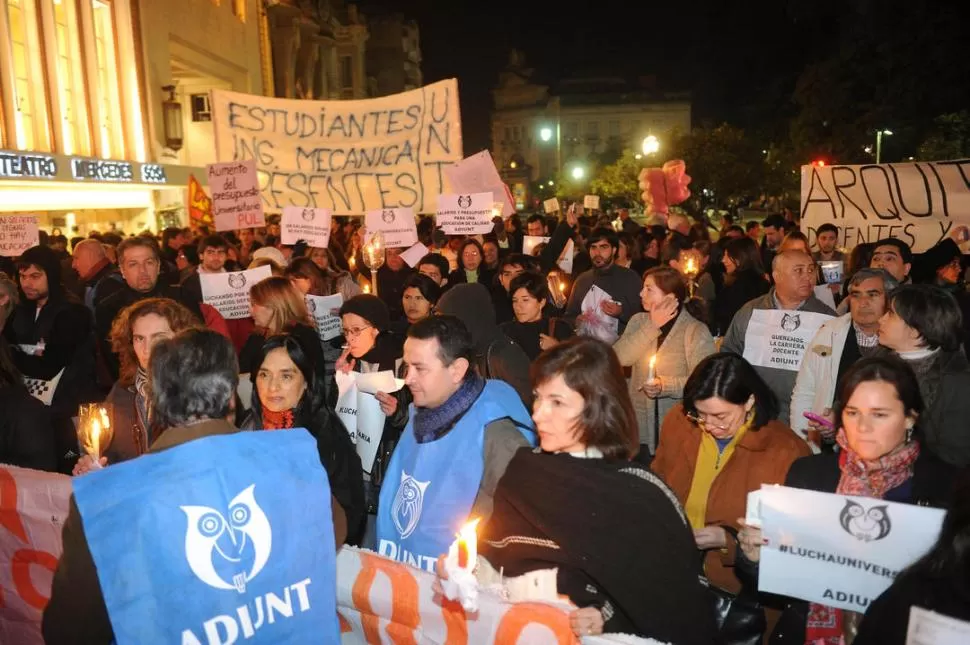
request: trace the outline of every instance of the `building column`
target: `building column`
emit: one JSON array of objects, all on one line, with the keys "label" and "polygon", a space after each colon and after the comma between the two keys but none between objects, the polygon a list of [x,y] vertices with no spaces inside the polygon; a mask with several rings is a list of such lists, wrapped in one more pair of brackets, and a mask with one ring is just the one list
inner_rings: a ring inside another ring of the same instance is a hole
[{"label": "building column", "polygon": [[7,0],[0,0],[0,107],[2,107],[4,146],[11,149],[17,149],[16,103],[15,98],[15,77],[11,37],[8,16]]},{"label": "building column", "polygon": [[317,29],[316,24],[303,22],[300,26],[300,44],[297,56],[295,75],[303,94],[302,98],[318,98],[315,92],[315,81],[314,76],[320,52],[319,44],[321,39],[316,35]]},{"label": "building column", "polygon": [[300,24],[301,16],[299,9],[285,5],[279,4],[267,8],[267,14],[270,27],[270,38],[272,49],[273,69],[275,96],[286,98],[295,98],[295,77],[297,57],[301,42]]}]

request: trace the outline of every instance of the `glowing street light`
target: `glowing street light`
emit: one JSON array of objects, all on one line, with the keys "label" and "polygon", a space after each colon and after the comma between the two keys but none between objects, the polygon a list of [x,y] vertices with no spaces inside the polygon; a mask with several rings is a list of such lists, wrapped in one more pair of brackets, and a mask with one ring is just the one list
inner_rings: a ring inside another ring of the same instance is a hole
[{"label": "glowing street light", "polygon": [[876,134],[876,156],[875,161],[878,165],[880,163],[881,155],[882,139],[883,135],[887,136],[891,136],[895,133],[888,129],[879,129]]},{"label": "glowing street light", "polygon": [[581,166],[576,166],[572,169],[571,174],[572,178],[576,180],[581,180],[585,174],[585,169]]},{"label": "glowing street light", "polygon": [[649,135],[642,141],[642,150],[644,155],[650,155],[659,151],[660,143],[657,137],[653,135]]},{"label": "glowing street light", "polygon": [[552,129],[549,127],[542,127],[539,134],[542,141],[547,142],[551,140],[552,136]]}]

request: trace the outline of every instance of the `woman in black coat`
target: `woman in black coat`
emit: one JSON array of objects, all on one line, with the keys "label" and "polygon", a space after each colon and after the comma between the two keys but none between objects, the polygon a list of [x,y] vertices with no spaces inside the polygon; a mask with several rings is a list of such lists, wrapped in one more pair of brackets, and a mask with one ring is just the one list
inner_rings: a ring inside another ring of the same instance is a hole
[{"label": "woman in black coat", "polygon": [[[870,497],[894,502],[943,508],[949,505],[956,469],[934,457],[929,451],[922,449],[914,434],[914,425],[923,409],[923,403],[915,374],[900,358],[876,356],[856,362],[841,379],[836,405],[837,441],[842,450],[839,454],[824,453],[796,460],[790,467],[785,486],[858,497]],[[860,616],[856,613],[824,607],[793,598],[773,597],[783,610],[772,635],[771,643],[805,643],[822,637],[816,630],[827,629],[850,635],[857,626]],[[757,577],[757,562],[760,558],[761,530],[745,526],[739,535],[742,553],[735,562],[739,572]],[[835,616],[833,627],[825,628],[812,621],[812,633],[807,635],[809,618],[821,610]],[[828,638],[837,634],[824,634]]]},{"label": "woman in black coat", "polygon": [[280,334],[266,339],[251,375],[253,384],[252,409],[239,428],[246,430],[306,428],[315,438],[321,462],[327,472],[332,496],[343,510],[347,523],[347,543],[355,543],[359,540],[366,508],[361,463],[347,430],[334,411],[328,406],[319,377],[301,340],[289,334]]},{"label": "woman in black coat", "polygon": [[[724,267],[723,287],[715,297],[711,319],[712,335],[723,336],[727,331],[735,314],[747,302],[768,292],[771,286],[765,275],[765,269],[762,265],[757,245],[749,238],[745,237],[728,241],[721,261]],[[717,258],[711,258],[712,263]]]}]

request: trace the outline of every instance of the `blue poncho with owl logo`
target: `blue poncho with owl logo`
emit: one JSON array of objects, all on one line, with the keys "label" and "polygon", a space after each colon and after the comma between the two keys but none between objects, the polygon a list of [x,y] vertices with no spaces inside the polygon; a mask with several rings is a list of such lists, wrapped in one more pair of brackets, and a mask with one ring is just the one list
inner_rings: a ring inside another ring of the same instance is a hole
[{"label": "blue poncho with owl logo", "polygon": [[335,552],[328,480],[312,436],[303,429],[286,431],[248,432],[203,438],[85,475],[74,480],[74,493],[118,645],[249,643],[315,643],[340,641],[336,615]]}]

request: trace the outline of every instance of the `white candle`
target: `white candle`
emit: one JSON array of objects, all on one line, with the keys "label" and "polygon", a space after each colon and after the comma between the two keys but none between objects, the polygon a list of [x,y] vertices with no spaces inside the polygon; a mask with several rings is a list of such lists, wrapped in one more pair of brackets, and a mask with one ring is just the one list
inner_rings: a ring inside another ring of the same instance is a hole
[{"label": "white candle", "polygon": [[649,362],[647,380],[649,382],[655,379],[655,365],[657,356],[655,354],[650,358]]}]

